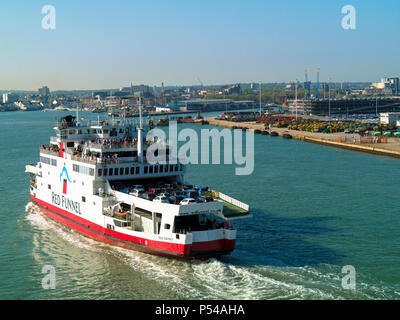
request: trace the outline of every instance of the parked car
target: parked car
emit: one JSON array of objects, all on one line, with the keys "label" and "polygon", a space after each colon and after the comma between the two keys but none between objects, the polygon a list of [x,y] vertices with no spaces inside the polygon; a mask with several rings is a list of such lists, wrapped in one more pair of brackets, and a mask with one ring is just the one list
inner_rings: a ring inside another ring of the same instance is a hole
[{"label": "parked car", "polygon": [[158,196],[154,198],[153,201],[153,202],[162,203],[169,203],[168,198],[164,196]]},{"label": "parked car", "polygon": [[198,188],[199,190],[199,194],[201,194],[205,192],[208,192],[209,190],[209,188],[207,187],[202,187]]},{"label": "parked car", "polygon": [[171,194],[174,196],[184,196],[184,193],[181,191],[176,191]]},{"label": "parked car", "polygon": [[154,201],[152,200],[156,197],[155,194],[151,193],[147,192],[149,193],[142,193],[141,192],[140,197],[150,201]]},{"label": "parked car", "polygon": [[203,203],[207,202],[205,197],[200,196],[195,199],[197,203]]},{"label": "parked car", "polygon": [[151,187],[147,190],[150,192],[156,194],[158,194],[161,190],[160,188],[152,187]]},{"label": "parked car", "polygon": [[187,198],[183,199],[180,203],[180,205],[187,205],[191,204],[196,203],[196,200],[192,198]]},{"label": "parked car", "polygon": [[165,197],[169,198],[170,196],[170,194],[165,192],[161,192],[163,193],[158,194],[158,196]]},{"label": "parked car", "polygon": [[144,190],[142,189],[143,190],[139,189],[135,189],[128,194],[138,197],[140,197],[140,195],[144,193]]},{"label": "parked car", "polygon": [[193,189],[190,189],[186,190],[183,192],[185,196],[190,198],[194,198],[198,196],[199,196],[199,191]]},{"label": "parked car", "polygon": [[185,198],[182,196],[170,196],[169,198],[169,202],[172,204],[180,204],[180,202]]},{"label": "parked car", "polygon": [[135,185],[131,188],[134,190],[136,189],[137,190],[141,190],[139,191],[145,192],[145,190],[143,186],[144,185]]}]

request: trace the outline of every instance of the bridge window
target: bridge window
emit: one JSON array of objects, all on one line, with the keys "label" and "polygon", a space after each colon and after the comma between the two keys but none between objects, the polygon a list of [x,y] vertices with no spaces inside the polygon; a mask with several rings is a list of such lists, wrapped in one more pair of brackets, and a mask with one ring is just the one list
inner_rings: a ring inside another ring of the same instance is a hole
[{"label": "bridge window", "polygon": [[127,166],[125,169],[125,175],[129,175],[129,169]]},{"label": "bridge window", "polygon": [[124,173],[124,168],[120,168],[120,175],[123,175]]},{"label": "bridge window", "polygon": [[157,165],[155,166],[154,167],[154,173],[158,173],[159,166]]},{"label": "bridge window", "polygon": [[134,175],[135,168],[133,167],[131,167],[130,170],[130,174],[133,175]]},{"label": "bridge window", "polygon": [[144,174],[147,174],[148,172],[148,168],[146,165],[144,168]]},{"label": "bridge window", "polygon": [[109,171],[109,176],[112,176],[113,174],[113,168],[110,168]]},{"label": "bridge window", "polygon": [[101,177],[102,175],[102,169],[100,169],[102,168],[98,169],[98,176]]},{"label": "bridge window", "polygon": [[140,172],[140,167],[136,167],[136,174],[139,174]]},{"label": "bridge window", "polygon": [[149,169],[149,173],[152,174],[153,172],[153,166],[150,166]]},{"label": "bridge window", "polygon": [[106,167],[104,170],[104,176],[107,176],[108,170]]},{"label": "bridge window", "polygon": [[115,168],[114,171],[114,175],[117,176],[118,174],[118,168]]}]

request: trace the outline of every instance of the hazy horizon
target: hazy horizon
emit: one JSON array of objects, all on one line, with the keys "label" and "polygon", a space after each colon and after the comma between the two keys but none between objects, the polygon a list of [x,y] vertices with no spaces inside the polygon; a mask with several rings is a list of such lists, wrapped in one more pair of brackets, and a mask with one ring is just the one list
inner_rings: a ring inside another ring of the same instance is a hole
[{"label": "hazy horizon", "polygon": [[[320,2],[316,0],[279,2],[258,0],[244,1],[228,0],[192,2],[175,0],[123,1],[72,1],[64,2],[55,0],[50,3],[40,1],[3,1],[0,25],[4,32],[0,43],[1,65],[0,89],[4,91],[35,91],[46,84],[52,91],[95,90],[141,84],[160,86],[162,81],[167,86],[211,86],[239,83],[280,83],[294,81],[304,81],[304,69],[308,68],[308,77],[311,82],[316,82],[316,68],[320,66],[320,82],[362,82],[375,82],[384,77],[400,76],[400,67],[397,62],[400,46],[398,40],[400,2],[392,0],[378,2],[365,0]],[[42,6],[52,4],[56,10],[56,28],[51,30],[42,29]],[[356,8],[356,30],[342,28],[342,7],[349,4]]]}]

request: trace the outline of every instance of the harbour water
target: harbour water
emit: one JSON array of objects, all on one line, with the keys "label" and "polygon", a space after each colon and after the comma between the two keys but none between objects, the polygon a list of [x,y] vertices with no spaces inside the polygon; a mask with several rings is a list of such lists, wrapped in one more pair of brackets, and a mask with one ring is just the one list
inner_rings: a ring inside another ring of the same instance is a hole
[{"label": "harbour water", "polygon": [[[24,171],[26,164],[38,162],[40,145],[48,143],[56,117],[67,114],[62,112],[0,113],[0,221],[2,228],[0,235],[0,299],[396,299],[400,297],[400,280],[399,239],[400,221],[398,217],[400,198],[397,192],[397,183],[400,172],[399,160],[267,136],[255,135],[255,168],[252,176],[235,176],[235,165],[191,165],[187,167],[186,182],[210,186],[251,205],[253,218],[235,221],[238,232],[236,250],[229,256],[216,260],[189,262],[148,255],[108,246],[68,230],[39,213],[28,201],[29,187],[28,176]],[[56,273],[56,289],[47,291],[42,288],[42,268],[46,265],[54,266]],[[356,271],[356,290],[342,289],[342,266],[352,265]],[[83,113],[84,117],[96,119],[98,115]],[[189,124],[183,124],[179,127],[202,128]]]}]

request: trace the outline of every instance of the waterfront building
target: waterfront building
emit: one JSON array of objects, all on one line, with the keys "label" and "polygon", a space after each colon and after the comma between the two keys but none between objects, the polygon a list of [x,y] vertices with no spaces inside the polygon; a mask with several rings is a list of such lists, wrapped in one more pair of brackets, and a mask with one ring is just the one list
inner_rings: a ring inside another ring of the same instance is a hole
[{"label": "waterfront building", "polygon": [[38,89],[39,96],[44,97],[50,96],[50,91],[48,87],[47,86],[43,86],[43,87]]},{"label": "waterfront building", "polygon": [[8,103],[8,93],[3,93],[2,98],[2,103],[4,104]]},{"label": "waterfront building", "polygon": [[158,112],[172,112],[173,110],[169,107],[156,106],[155,111]]},{"label": "waterfront building", "polygon": [[376,94],[385,95],[393,95],[393,94],[397,95],[399,92],[399,78],[395,77],[391,77],[393,78],[383,78],[382,77],[381,82],[375,83],[368,87],[363,90],[363,94],[366,95],[372,95]]},{"label": "waterfront building", "polygon": [[381,124],[397,124],[398,121],[400,121],[400,112],[389,112],[385,113],[380,113],[380,120]]},{"label": "waterfront building", "polygon": [[230,99],[195,99],[191,100],[180,101],[176,103],[179,107],[180,111],[201,111],[205,112],[214,111],[233,110],[240,109],[245,109],[254,107],[254,101],[246,100],[237,101]]},{"label": "waterfront building", "polygon": [[[329,114],[374,114],[378,112],[393,112],[400,111],[400,98],[394,97],[387,98],[383,97],[376,98],[375,96],[370,98],[353,98],[327,99],[329,98],[321,99],[311,99],[297,100],[297,111],[299,114],[316,115],[320,115],[325,116]],[[288,100],[287,102],[290,112],[296,112],[295,104],[295,100]]]}]

